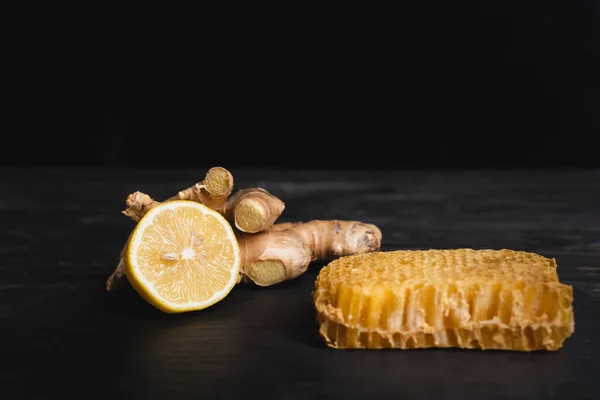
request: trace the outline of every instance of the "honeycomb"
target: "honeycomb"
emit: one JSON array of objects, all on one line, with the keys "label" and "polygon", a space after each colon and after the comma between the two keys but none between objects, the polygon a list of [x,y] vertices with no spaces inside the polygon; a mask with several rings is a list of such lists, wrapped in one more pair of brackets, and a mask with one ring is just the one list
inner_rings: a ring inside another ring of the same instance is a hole
[{"label": "honeycomb", "polygon": [[500,250],[481,250],[467,249],[437,250],[433,249],[384,251],[341,257],[322,268],[316,280],[313,298],[320,335],[329,347],[344,349],[406,349],[444,347],[525,351],[542,350],[558,350],[574,331],[573,292],[571,286],[559,282],[556,261],[534,253],[504,249]]}]

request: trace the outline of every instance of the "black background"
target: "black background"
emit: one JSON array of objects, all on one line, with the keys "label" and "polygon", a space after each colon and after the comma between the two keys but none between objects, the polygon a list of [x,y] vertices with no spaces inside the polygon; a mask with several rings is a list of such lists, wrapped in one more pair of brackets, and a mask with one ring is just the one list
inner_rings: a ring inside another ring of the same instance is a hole
[{"label": "black background", "polygon": [[[85,398],[348,398],[471,398],[598,398],[598,267],[599,186],[597,171],[523,171],[527,168],[600,166],[596,142],[600,127],[600,5],[599,1],[519,2],[485,0],[465,3],[421,2],[394,9],[296,4],[294,9],[225,4],[225,11],[157,8],[149,3],[132,10],[103,3],[94,9],[31,6],[19,14],[7,11],[2,52],[4,108],[0,165],[32,168],[0,168],[2,203],[0,319],[2,323],[0,392],[11,398],[44,398],[84,393]],[[342,218],[372,221],[382,227],[385,250],[404,248],[509,247],[557,257],[561,279],[575,287],[577,332],[561,352],[546,354],[485,353],[450,351],[394,354],[390,352],[328,353],[316,333],[310,295],[319,264],[302,277],[268,291],[243,286],[206,313],[171,318],[151,308],[131,291],[109,297],[104,284],[133,225],[121,213],[126,195],[138,189],[162,200],[196,181],[209,166],[221,165],[233,171],[237,187],[264,186],[286,200],[285,221]],[[368,172],[368,168],[398,168],[402,171]],[[489,167],[516,168],[508,171],[485,170]],[[406,171],[416,166],[434,171]],[[478,171],[454,171],[471,166]]]},{"label": "black background", "polygon": [[7,42],[15,46],[15,56],[7,56],[5,63],[15,69],[8,82],[17,84],[5,116],[17,119],[7,136],[18,142],[5,148],[2,164],[37,164],[139,166],[185,166],[204,165],[288,167],[500,167],[599,166],[594,140],[600,131],[600,8],[598,0],[567,2],[470,2],[459,5],[429,2],[400,9],[300,9],[292,11],[230,9],[230,13],[194,11],[124,13],[121,9],[107,10],[106,17],[67,18],[61,23],[39,16],[44,28],[31,21]]}]

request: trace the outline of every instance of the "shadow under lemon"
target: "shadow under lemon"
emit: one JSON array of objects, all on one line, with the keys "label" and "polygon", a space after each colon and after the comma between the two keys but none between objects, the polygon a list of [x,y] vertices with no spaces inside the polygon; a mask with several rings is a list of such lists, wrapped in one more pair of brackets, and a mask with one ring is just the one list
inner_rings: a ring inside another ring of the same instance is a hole
[{"label": "shadow under lemon", "polygon": [[[301,355],[307,348],[312,352],[327,348],[319,337],[312,301],[312,293],[316,274],[307,273],[297,279],[269,287],[260,287],[248,284],[237,285],[223,300],[205,309],[181,314],[165,314],[146,303],[129,287],[130,293],[120,294],[127,304],[123,306],[126,312],[135,313],[136,322],[133,329],[127,329],[127,344],[123,360],[123,374],[128,377],[128,385],[138,393],[148,390],[156,391],[156,385],[170,391],[178,387],[191,385],[201,391],[216,384],[233,395],[239,390],[233,382],[247,380],[249,374],[267,371],[274,373],[285,373],[280,369],[291,361],[299,358],[289,354]],[[263,384],[263,377],[251,381],[257,391]]]}]

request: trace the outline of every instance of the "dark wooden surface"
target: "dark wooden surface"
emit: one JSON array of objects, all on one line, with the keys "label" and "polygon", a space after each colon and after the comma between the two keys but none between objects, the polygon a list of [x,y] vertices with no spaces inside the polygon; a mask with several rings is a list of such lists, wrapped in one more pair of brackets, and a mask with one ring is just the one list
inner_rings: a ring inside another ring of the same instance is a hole
[{"label": "dark wooden surface", "polygon": [[318,337],[311,300],[314,280],[321,265],[312,265],[308,273],[295,281],[269,288],[238,286],[221,303],[203,311],[174,316],[154,310],[131,291],[110,294],[105,291],[105,280],[110,273],[133,223],[120,214],[127,194],[139,189],[161,200],[202,178],[206,167],[177,170],[10,168],[0,169],[0,364],[0,395],[1,399],[92,398],[164,399],[260,398],[264,399],[403,398],[467,399],[472,398],[600,398],[600,327],[600,170],[318,171],[233,169],[237,187],[263,186],[287,202],[281,221],[320,219],[358,219],[377,224],[383,232],[383,249],[418,248],[510,248],[537,252],[557,260],[561,280],[574,286],[576,331],[559,352],[524,353],[441,349],[405,351],[338,351],[326,348]]}]

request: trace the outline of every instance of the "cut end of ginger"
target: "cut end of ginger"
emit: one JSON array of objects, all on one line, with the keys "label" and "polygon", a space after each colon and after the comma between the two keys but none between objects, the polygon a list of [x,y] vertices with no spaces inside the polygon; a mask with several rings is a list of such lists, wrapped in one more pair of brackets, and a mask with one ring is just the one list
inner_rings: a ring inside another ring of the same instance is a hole
[{"label": "cut end of ginger", "polygon": [[245,271],[247,277],[258,286],[270,286],[274,282],[280,282],[286,279],[286,270],[281,260],[258,260],[251,263]]},{"label": "cut end of ginger", "polygon": [[572,287],[559,282],[555,260],[533,253],[510,250],[491,250],[455,249],[451,250],[402,250],[361,254],[343,257],[331,262],[321,270],[317,278],[314,299],[321,335],[328,346],[335,348],[384,348],[407,349],[445,347],[526,351],[541,350],[558,350],[574,331],[573,294]]},{"label": "cut end of ginger", "polygon": [[259,232],[265,225],[265,214],[266,216],[265,208],[252,199],[243,199],[237,204],[235,215],[235,224],[237,228],[244,232],[251,233]]},{"label": "cut end of ginger", "polygon": [[220,167],[212,167],[207,173],[205,178],[203,182],[207,192],[212,196],[218,198],[222,197],[227,196],[231,193],[233,186],[233,177],[231,173],[224,168]]}]

